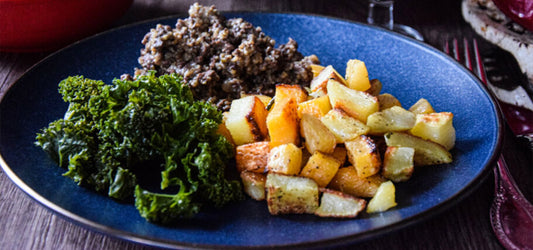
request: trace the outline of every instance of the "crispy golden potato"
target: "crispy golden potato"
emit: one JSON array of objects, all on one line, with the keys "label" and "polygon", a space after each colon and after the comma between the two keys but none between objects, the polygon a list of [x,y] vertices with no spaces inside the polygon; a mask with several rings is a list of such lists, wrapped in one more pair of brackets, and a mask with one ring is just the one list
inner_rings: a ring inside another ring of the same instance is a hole
[{"label": "crispy golden potato", "polygon": [[347,152],[346,148],[342,145],[338,145],[335,149],[333,153],[330,155],[332,156],[339,161],[339,162],[342,167],[345,163],[347,158]]},{"label": "crispy golden potato", "polygon": [[269,212],[274,215],[281,214],[287,214],[294,213],[298,214],[305,213],[314,213],[319,205],[319,190],[316,182],[308,178],[297,176],[290,176],[274,173],[268,173],[266,183],[267,197],[267,201]]},{"label": "crispy golden potato", "polygon": [[355,218],[366,206],[366,200],[349,195],[335,190],[327,189],[321,189],[322,195],[319,208],[315,211],[315,215],[322,217],[349,218]]},{"label": "crispy golden potato", "polygon": [[346,141],[352,140],[359,136],[363,134],[367,134],[370,130],[368,126],[362,122],[357,119],[352,117],[345,112],[339,109],[331,109],[326,115],[321,118],[322,123],[332,132],[336,139],[336,143],[343,143]]},{"label": "crispy golden potato", "polygon": [[240,175],[245,193],[249,195],[252,199],[257,200],[265,200],[266,194],[266,174],[262,173],[258,173],[247,171],[242,171]]},{"label": "crispy golden potato", "polygon": [[441,113],[420,114],[416,115],[416,121],[414,125],[409,132],[413,135],[435,142],[445,147],[446,151],[451,149],[455,146],[456,133],[455,129],[453,125],[453,114],[449,112],[439,112]]},{"label": "crispy golden potato", "polygon": [[322,92],[323,94],[327,94],[327,84],[328,80],[333,79],[334,79],[344,85],[346,85],[346,83],[343,77],[330,65],[329,65],[323,69],[319,74],[318,76],[314,77],[310,84],[311,93],[312,92]]},{"label": "crispy golden potato", "polygon": [[411,106],[408,110],[416,114],[425,114],[434,113],[435,111],[429,101],[423,98],[420,98],[416,103]]},{"label": "crispy golden potato", "polygon": [[366,123],[367,117],[371,114],[379,111],[379,103],[377,98],[365,92],[360,91],[351,89],[335,80],[330,79],[327,84],[327,91],[330,101],[332,108],[336,109],[340,109],[344,111],[351,116],[358,119],[364,123]]},{"label": "crispy golden potato", "polygon": [[395,186],[390,180],[381,184],[378,189],[374,197],[369,201],[366,209],[367,213],[383,212],[393,207],[397,206],[395,199]]},{"label": "crispy golden potato", "polygon": [[448,163],[452,162],[452,157],[451,153],[446,150],[443,146],[437,143],[404,133],[400,132],[390,132],[385,135],[385,139],[388,147],[389,146],[410,147],[415,149],[414,162],[415,166],[435,165]]},{"label": "crispy golden potato", "polygon": [[374,96],[378,97],[382,89],[382,83],[377,79],[373,79],[371,80],[370,81],[370,88],[365,91],[366,92],[373,96]]},{"label": "crispy golden potato", "polygon": [[324,95],[307,101],[302,102],[298,104],[298,114],[299,118],[301,118],[303,113],[306,113],[311,114],[319,118],[323,116],[331,110],[331,106],[328,95]]},{"label": "crispy golden potato", "polygon": [[321,65],[313,64],[311,64],[311,68],[313,75],[313,77],[317,77],[320,73],[325,67]]},{"label": "crispy golden potato", "polygon": [[296,103],[297,104],[305,101],[308,100],[308,95],[306,91],[301,85],[278,84],[277,84],[275,88],[275,95],[274,97],[275,101],[274,106],[281,100],[294,99]]},{"label": "crispy golden potato", "polygon": [[406,131],[410,129],[414,126],[416,119],[416,115],[398,106],[393,106],[393,107],[374,113],[368,116],[367,122],[366,124],[369,128],[369,133],[375,135],[381,135],[387,132],[396,131]]},{"label": "crispy golden potato", "polygon": [[297,105],[295,99],[281,99],[283,100],[276,101],[276,105],[271,109],[267,116],[266,122],[270,139],[271,147],[279,146],[283,144],[292,143],[296,145],[300,145],[300,135],[299,131],[300,129],[298,116],[297,111]]},{"label": "crispy golden potato", "polygon": [[379,103],[379,110],[381,111],[390,108],[394,106],[398,106],[402,107],[401,103],[400,102],[397,98],[390,94],[386,93],[385,93],[377,96]]},{"label": "crispy golden potato", "polygon": [[305,146],[310,153],[314,153],[318,151],[328,154],[333,153],[336,145],[336,140],[334,135],[330,131],[319,119],[312,115],[304,113],[300,122],[300,129],[302,137],[305,138]]},{"label": "crispy golden potato", "polygon": [[374,142],[370,137],[365,135],[361,135],[355,139],[344,143],[346,148],[349,162],[354,166],[357,171],[357,175],[361,177],[366,177],[371,176],[376,174],[380,171],[381,167],[381,159],[379,154],[379,150]]},{"label": "crispy golden potato", "polygon": [[414,169],[414,157],[415,149],[407,147],[401,147],[391,146],[388,147],[384,156],[382,171],[381,172],[382,176],[394,182],[400,182],[407,181],[412,176]]},{"label": "crispy golden potato", "polygon": [[225,127],[229,130],[236,145],[240,145],[253,142],[262,141],[268,138],[268,133],[266,123],[267,111],[260,99],[254,96],[248,96],[243,98],[235,100],[232,103],[229,112],[225,118]]},{"label": "crispy golden potato", "polygon": [[271,149],[268,159],[267,169],[269,172],[273,172],[288,175],[296,175],[300,172],[302,163],[302,150],[298,147],[291,143],[280,145]]},{"label": "crispy golden potato", "polygon": [[358,197],[362,197],[366,198],[373,197],[381,183],[386,180],[380,175],[375,175],[367,177],[362,177],[358,176],[357,172],[353,166],[348,166],[346,167],[340,167],[333,179],[332,179],[327,187],[336,190]]},{"label": "crispy golden potato", "polygon": [[326,187],[335,175],[341,164],[335,157],[321,153],[322,152],[317,151],[310,157],[307,163],[301,171],[300,176],[306,177],[312,179],[316,182],[319,187]]},{"label": "crispy golden potato", "polygon": [[270,150],[269,142],[264,141],[262,142],[258,142],[240,145],[236,147],[236,157],[235,155],[236,163],[236,167],[239,172],[247,170],[248,171],[260,173],[264,173],[268,162],[268,158]]},{"label": "crispy golden potato", "polygon": [[347,62],[346,73],[345,78],[346,84],[349,88],[354,89],[360,91],[366,91],[371,87],[368,75],[368,72],[364,62],[356,59],[352,59]]}]

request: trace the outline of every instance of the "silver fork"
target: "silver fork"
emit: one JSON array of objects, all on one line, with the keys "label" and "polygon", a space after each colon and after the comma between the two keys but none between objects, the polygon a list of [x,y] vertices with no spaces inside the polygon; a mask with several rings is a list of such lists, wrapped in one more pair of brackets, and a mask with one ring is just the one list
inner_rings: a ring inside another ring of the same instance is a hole
[{"label": "silver fork", "polygon": [[[508,249],[533,249],[533,206],[521,193],[509,171],[503,155],[500,155],[494,170],[495,182],[495,197],[491,206],[490,215],[491,223],[496,236],[502,245]],[[453,38],[451,42],[453,47],[451,49],[448,39],[446,40],[444,50],[448,54],[453,56],[457,61],[461,62],[470,70],[476,74],[485,85],[490,84],[487,79],[482,59],[479,50],[477,40],[473,39],[472,43],[473,47],[473,53],[470,47],[470,43],[467,39],[463,39],[464,58],[461,58],[460,48],[458,39]],[[510,117],[506,116],[507,122],[511,123],[520,121],[509,121]]]}]

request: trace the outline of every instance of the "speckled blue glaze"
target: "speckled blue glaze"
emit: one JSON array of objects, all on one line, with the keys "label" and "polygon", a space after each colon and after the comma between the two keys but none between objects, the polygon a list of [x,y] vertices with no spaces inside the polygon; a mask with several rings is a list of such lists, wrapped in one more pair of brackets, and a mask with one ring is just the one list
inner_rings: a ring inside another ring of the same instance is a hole
[{"label": "speckled blue glaze", "polygon": [[249,200],[227,206],[221,210],[203,212],[196,218],[172,227],[163,227],[146,222],[132,205],[118,203],[106,197],[77,186],[73,181],[61,175],[63,171],[56,166],[41,149],[33,145],[35,134],[53,120],[61,118],[67,107],[57,92],[57,83],[68,76],[78,74],[108,82],[124,73],[132,73],[137,64],[142,36],[158,23],[175,25],[177,16],[129,26],[101,34],[75,44],[50,56],[27,72],[8,92],[0,105],[0,150],[3,170],[23,190],[43,205],[77,223],[97,231],[146,244],[171,247],[217,247],[326,246],[355,242],[403,227],[440,212],[468,194],[486,175],[498,152],[501,138],[501,119],[497,113],[494,103],[477,79],[453,60],[435,49],[411,39],[362,24],[321,17],[292,14],[232,13],[228,17],[241,17],[260,27],[279,43],[286,43],[290,37],[297,40],[303,54],[316,54],[324,65],[333,65],[343,75],[346,61],[355,58],[365,61],[371,78],[379,78],[384,84],[383,92],[393,93],[407,108],[423,96],[439,111],[454,112],[454,124],[457,131],[457,143],[452,152],[455,160],[452,164],[417,169],[410,182],[397,184],[397,207],[381,214],[363,215],[356,219],[327,219],[306,215],[270,216],[265,203]]}]

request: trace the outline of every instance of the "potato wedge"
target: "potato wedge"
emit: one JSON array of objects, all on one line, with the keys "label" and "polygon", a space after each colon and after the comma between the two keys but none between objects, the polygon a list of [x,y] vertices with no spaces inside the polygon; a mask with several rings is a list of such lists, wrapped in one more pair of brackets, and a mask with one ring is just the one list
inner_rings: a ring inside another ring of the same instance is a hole
[{"label": "potato wedge", "polygon": [[317,77],[320,73],[325,67],[321,65],[313,64],[309,65],[311,66],[312,74],[313,72],[313,77]]},{"label": "potato wedge", "polygon": [[366,200],[349,195],[335,190],[327,189],[321,189],[322,195],[320,201],[320,205],[316,211],[315,210],[315,215],[322,217],[351,218],[355,218],[366,206]]},{"label": "potato wedge", "polygon": [[416,114],[425,114],[434,113],[435,111],[429,101],[423,98],[420,98],[416,103],[411,106],[408,110]]},{"label": "potato wedge", "polygon": [[240,145],[236,147],[236,157],[235,155],[236,163],[236,167],[239,172],[248,171],[260,173],[264,173],[266,167],[268,163],[268,158],[270,150],[270,146],[268,141],[264,141],[262,142],[258,142]]},{"label": "potato wedge", "polygon": [[328,65],[320,72],[318,76],[314,77],[310,84],[311,93],[312,92],[322,92],[327,95],[327,83],[330,79],[334,79],[344,85],[346,85],[345,79],[330,65]]},{"label": "potato wedge", "polygon": [[266,123],[267,111],[260,99],[254,96],[247,96],[233,101],[231,105],[230,110],[226,117],[225,125],[232,135],[233,140],[236,145],[240,145],[264,140],[268,138],[268,133]]},{"label": "potato wedge", "polygon": [[443,164],[452,162],[452,157],[451,153],[446,150],[443,146],[437,143],[404,133],[400,132],[390,132],[384,135],[386,142],[387,146],[411,147],[415,149],[414,162],[415,166],[421,166]]},{"label": "potato wedge", "polygon": [[356,59],[352,59],[347,62],[345,81],[346,79],[346,84],[349,88],[354,89],[360,91],[366,91],[371,87],[368,75],[368,72],[364,62]]},{"label": "potato wedge", "polygon": [[455,146],[456,133],[455,129],[453,125],[453,114],[449,112],[439,112],[441,113],[420,114],[416,115],[416,121],[414,125],[410,131],[411,134],[422,138],[428,140],[435,142],[445,147],[446,151],[451,149]]},{"label": "potato wedge", "polygon": [[312,115],[304,113],[300,122],[300,132],[303,138],[305,138],[305,146],[309,152],[313,154],[318,151],[328,154],[333,153],[336,145],[336,140],[334,135],[330,131],[319,119]]},{"label": "potato wedge", "polygon": [[340,109],[344,111],[351,116],[365,123],[366,123],[367,117],[371,114],[379,111],[379,103],[377,98],[365,92],[360,91],[351,89],[337,81],[332,79],[330,79],[327,84],[327,92],[329,97],[332,108]]},{"label": "potato wedge", "polygon": [[328,113],[331,109],[331,106],[328,95],[324,95],[307,101],[302,102],[298,104],[298,114],[299,118],[301,118],[303,113],[306,113],[311,114],[319,118],[323,116]]},{"label": "potato wedge", "polygon": [[416,115],[398,106],[393,106],[393,107],[374,113],[369,116],[368,117],[366,125],[369,127],[369,133],[375,135],[381,135],[387,132],[396,131],[406,131],[410,129],[414,126],[416,119]]},{"label": "potato wedge", "polygon": [[380,111],[390,108],[394,106],[402,106],[400,102],[397,98],[392,95],[387,93],[384,93],[377,96],[379,103],[380,108],[379,106]]},{"label": "potato wedge", "polygon": [[244,171],[240,173],[240,176],[243,184],[244,192],[249,195],[252,199],[257,200],[265,200],[266,196],[266,174],[262,173],[257,173],[248,171]]},{"label": "potato wedge", "polygon": [[300,172],[302,163],[302,150],[298,147],[291,143],[280,145],[271,149],[268,159],[267,169],[269,172],[273,172],[288,175],[296,175]]},{"label": "potato wedge", "polygon": [[340,161],[336,158],[332,156],[324,154],[318,151],[311,156],[306,164],[300,173],[300,176],[306,177],[312,179],[316,182],[319,187],[326,187],[334,176],[341,165]]},{"label": "potato wedge", "polygon": [[345,112],[339,109],[331,109],[326,115],[321,118],[322,123],[332,132],[336,139],[337,143],[343,143],[346,141],[352,140],[361,135],[369,132],[369,128],[362,122],[357,119],[352,117]]},{"label": "potato wedge", "polygon": [[412,176],[414,169],[414,159],[413,161],[415,151],[413,148],[405,147],[401,147],[392,146],[388,147],[384,156],[382,171],[381,172],[382,176],[394,182],[400,182],[407,181]]},{"label": "potato wedge", "polygon": [[332,179],[327,187],[336,190],[358,197],[362,197],[366,198],[373,197],[377,191],[381,183],[386,180],[380,175],[375,175],[368,177],[359,177],[354,167],[352,166],[348,166],[346,167],[340,167],[333,179]]},{"label": "potato wedge", "polygon": [[306,90],[300,85],[278,84],[277,84],[275,88],[275,94],[274,98],[275,100],[274,107],[278,101],[279,103],[280,101],[281,100],[294,99],[296,103],[297,104],[302,102],[307,101],[308,97]]},{"label": "potato wedge", "polygon": [[299,131],[300,129],[298,116],[297,111],[297,105],[295,99],[281,99],[283,100],[276,101],[276,105],[271,109],[267,116],[266,122],[270,139],[270,146],[273,147],[278,146],[283,144],[292,143],[296,145],[300,145],[300,135]]},{"label": "potato wedge", "polygon": [[380,171],[381,167],[381,159],[379,154],[379,150],[374,142],[370,137],[365,135],[362,135],[352,140],[344,143],[346,148],[349,162],[354,166],[357,171],[357,175],[361,177],[367,177],[376,174]]},{"label": "potato wedge", "polygon": [[319,189],[315,181],[308,178],[296,176],[290,176],[274,173],[268,173],[266,183],[267,197],[267,201],[269,212],[274,215],[281,214],[287,214],[294,213],[298,214],[305,213],[314,213],[319,205]]},{"label": "potato wedge", "polygon": [[383,212],[398,205],[395,201],[395,186],[390,180],[381,184],[378,189],[374,197],[369,201],[366,209],[367,213]]}]

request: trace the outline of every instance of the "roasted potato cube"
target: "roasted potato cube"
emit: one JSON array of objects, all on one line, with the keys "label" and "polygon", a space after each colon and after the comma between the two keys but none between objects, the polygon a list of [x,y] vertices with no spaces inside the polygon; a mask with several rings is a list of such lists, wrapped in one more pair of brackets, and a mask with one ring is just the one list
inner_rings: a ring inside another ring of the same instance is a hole
[{"label": "roasted potato cube", "polygon": [[233,101],[231,105],[230,110],[226,118],[225,125],[232,135],[233,140],[236,145],[240,145],[253,142],[262,141],[268,138],[268,133],[266,123],[266,118],[268,113],[264,105],[259,98],[252,96],[247,96]]},{"label": "roasted potato cube", "polygon": [[308,100],[308,95],[301,85],[278,84],[277,84],[275,88],[275,94],[274,98],[275,100],[274,107],[278,101],[279,103],[280,101],[281,100],[294,99],[296,103],[297,104]]},{"label": "roasted potato cube", "polygon": [[236,157],[235,155],[237,171],[241,172],[246,170],[248,171],[260,173],[264,173],[267,165],[270,149],[269,142],[265,141],[261,142],[258,142],[247,144],[240,145],[236,147]]},{"label": "roasted potato cube", "polygon": [[416,114],[425,114],[434,113],[435,111],[430,103],[426,99],[422,98],[416,102],[416,103],[411,106],[408,110]]},{"label": "roasted potato cube", "polygon": [[371,87],[368,75],[368,72],[364,62],[356,59],[352,59],[347,62],[346,73],[345,78],[346,84],[349,88],[354,89],[360,91],[366,91]]},{"label": "roasted potato cube", "polygon": [[354,218],[365,208],[366,204],[366,200],[349,195],[335,190],[327,189],[321,189],[322,193],[322,196],[320,200],[320,205],[316,211],[315,210],[315,215],[322,217]]},{"label": "roasted potato cube", "polygon": [[411,177],[414,170],[414,164],[413,160],[415,151],[413,148],[405,147],[400,147],[392,146],[388,147],[384,156],[382,171],[382,176],[394,182],[400,182],[407,181]]},{"label": "roasted potato cube", "polygon": [[331,111],[331,106],[328,95],[324,95],[298,104],[298,114],[301,119],[303,113],[306,113],[311,114],[319,118],[325,115],[330,109]]},{"label": "roasted potato cube", "polygon": [[398,205],[395,201],[395,186],[390,180],[381,184],[378,189],[375,195],[368,203],[367,209],[367,213],[383,212]]},{"label": "roasted potato cube", "polygon": [[343,77],[330,65],[329,65],[323,69],[319,74],[318,76],[314,77],[310,84],[311,93],[312,92],[322,92],[327,94],[327,83],[330,79],[334,79],[345,86],[346,83]]},{"label": "roasted potato cube", "polygon": [[381,168],[381,160],[377,146],[371,138],[364,135],[362,135],[352,140],[344,143],[346,148],[349,162],[354,166],[357,171],[357,175],[361,177],[366,177],[371,176],[379,172]]},{"label": "roasted potato cube", "polygon": [[318,76],[320,73],[325,67],[321,65],[314,64],[310,64],[313,75],[313,78]]},{"label": "roasted potato cube", "polygon": [[340,109],[344,111],[351,116],[365,123],[366,123],[367,117],[371,114],[379,111],[379,103],[377,98],[365,92],[360,91],[351,89],[337,81],[332,79],[330,79],[327,84],[327,91],[330,101],[332,108],[336,108]]},{"label": "roasted potato cube", "polygon": [[266,194],[266,174],[262,173],[258,173],[247,171],[242,171],[240,175],[245,193],[249,195],[252,199],[257,200],[265,200]]},{"label": "roasted potato cube", "polygon": [[305,138],[305,145],[307,149],[310,153],[314,153],[318,151],[328,154],[333,153],[336,145],[336,140],[334,135],[330,131],[319,119],[312,115],[304,113],[300,122],[301,131],[301,135]]},{"label": "roasted potato cube", "polygon": [[277,103],[273,107],[268,114],[266,121],[267,126],[270,139],[271,147],[273,147],[284,144],[291,143],[299,145],[300,141],[300,137],[299,130],[300,130],[297,111],[297,105],[295,99],[284,99],[275,102]]},{"label": "roasted potato cube", "polygon": [[390,108],[394,106],[402,106],[400,102],[397,98],[390,94],[386,93],[385,93],[377,96],[379,103],[379,107],[380,111],[383,110]]},{"label": "roasted potato cube", "polygon": [[371,80],[370,81],[370,88],[365,91],[366,92],[373,96],[379,96],[380,93],[382,89],[382,83],[377,79],[373,79]]},{"label": "roasted potato cube", "polygon": [[322,123],[332,132],[336,139],[337,143],[343,143],[346,141],[352,140],[360,135],[365,134],[369,132],[369,128],[363,123],[357,119],[352,117],[345,112],[339,109],[331,109],[326,115],[321,118]]},{"label": "roasted potato cube", "polygon": [[317,151],[310,157],[307,163],[301,171],[300,176],[306,177],[312,179],[316,182],[319,187],[326,187],[335,175],[341,164],[335,157],[328,155],[322,153]]},{"label": "roasted potato cube", "polygon": [[266,108],[268,104],[269,104],[272,99],[272,97],[264,95],[254,94],[249,94],[243,93],[242,95],[241,93],[241,98],[243,98],[249,96],[254,96],[260,99],[262,103],[263,103]]},{"label": "roasted potato cube", "polygon": [[387,132],[394,131],[406,131],[410,129],[414,126],[416,119],[416,115],[398,106],[394,106],[392,107],[372,114],[368,117],[366,125],[369,127],[371,134],[376,135],[381,135]]},{"label": "roasted potato cube", "polygon": [[453,124],[453,114],[449,112],[439,112],[441,113],[420,114],[416,115],[416,121],[414,125],[410,131],[411,134],[422,138],[428,140],[430,140],[444,146],[446,150],[449,150],[455,146],[456,133]]},{"label": "roasted potato cube", "polygon": [[221,123],[220,122],[218,129],[217,128],[217,133],[225,137],[228,141],[234,145],[235,145],[235,142],[233,140],[233,136],[232,138],[230,131],[226,128],[225,121]]},{"label": "roasted potato cube", "polygon": [[373,197],[381,183],[386,180],[380,175],[375,175],[363,178],[357,175],[356,169],[352,166],[345,167],[340,167],[333,179],[332,179],[327,187],[336,190],[358,197],[362,197],[366,198]]},{"label": "roasted potato cube", "polygon": [[385,138],[387,146],[411,147],[415,149],[414,162],[415,166],[435,165],[439,164],[443,164],[452,162],[452,155],[440,144],[411,135],[405,133],[399,132],[390,132],[385,134]]},{"label": "roasted potato cube", "polygon": [[343,166],[346,161],[347,156],[347,152],[346,148],[341,145],[338,145],[335,149],[333,153],[330,155],[332,156],[339,161],[340,165]]},{"label": "roasted potato cube", "polygon": [[274,215],[281,214],[287,214],[294,213],[298,214],[305,213],[314,213],[319,205],[319,189],[315,181],[308,178],[297,176],[290,176],[274,173],[268,173],[266,183],[267,197],[267,201],[269,212]]},{"label": "roasted potato cube", "polygon": [[291,143],[280,145],[271,149],[268,159],[267,170],[270,172],[274,172],[287,175],[296,175],[300,172],[302,163],[302,150],[298,147]]}]

